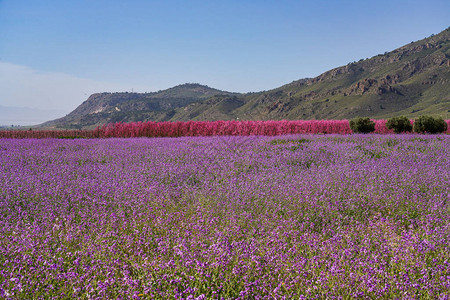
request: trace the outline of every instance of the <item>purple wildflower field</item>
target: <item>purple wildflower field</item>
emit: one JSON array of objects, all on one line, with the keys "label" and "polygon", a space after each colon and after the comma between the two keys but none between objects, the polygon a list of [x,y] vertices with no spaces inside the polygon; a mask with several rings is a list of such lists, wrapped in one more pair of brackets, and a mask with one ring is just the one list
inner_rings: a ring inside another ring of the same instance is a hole
[{"label": "purple wildflower field", "polygon": [[302,299],[425,299],[450,299],[450,136],[446,135],[299,135],[270,137],[256,136],[62,140],[58,139],[0,139],[0,298],[49,299]]}]

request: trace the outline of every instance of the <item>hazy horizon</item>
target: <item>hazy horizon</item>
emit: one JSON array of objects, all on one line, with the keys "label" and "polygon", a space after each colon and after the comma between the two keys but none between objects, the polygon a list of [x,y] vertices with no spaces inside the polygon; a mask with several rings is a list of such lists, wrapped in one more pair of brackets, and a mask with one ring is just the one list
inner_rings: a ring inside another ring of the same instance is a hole
[{"label": "hazy horizon", "polygon": [[[211,1],[207,3],[200,1],[127,1],[90,1],[64,2],[52,0],[22,2],[9,0],[2,0],[0,6],[0,107],[22,107],[35,109],[34,117],[47,115],[46,110],[59,111],[61,117],[73,110],[93,93],[126,91],[151,92],[190,82],[194,82],[230,92],[254,92],[271,89],[304,77],[314,77],[330,69],[364,58],[368,58],[440,32],[450,25],[450,3],[446,1],[381,1],[374,3],[355,1],[245,1]],[[10,119],[5,119],[5,109],[0,115],[0,125],[11,125]],[[30,122],[32,117],[27,117],[20,122]]]}]

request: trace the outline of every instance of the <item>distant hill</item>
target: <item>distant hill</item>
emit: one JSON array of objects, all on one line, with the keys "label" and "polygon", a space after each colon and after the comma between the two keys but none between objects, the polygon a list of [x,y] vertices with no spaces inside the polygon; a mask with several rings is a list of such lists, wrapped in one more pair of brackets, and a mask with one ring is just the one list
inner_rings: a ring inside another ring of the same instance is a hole
[{"label": "distant hill", "polygon": [[102,124],[114,122],[132,122],[149,120],[160,121],[170,120],[176,113],[177,109],[185,107],[192,103],[201,101],[217,95],[234,95],[231,93],[222,91],[198,84],[183,84],[169,89],[151,93],[130,93],[126,92],[118,93],[98,93],[91,96],[73,111],[66,116],[55,120],[44,123],[40,127],[77,128],[91,128]]},{"label": "distant hill", "polygon": [[440,33],[380,55],[333,69],[313,78],[302,79],[269,91],[244,94],[225,92],[197,84],[185,84],[163,91],[145,94],[129,93],[112,93],[95,94],[64,118],[42,124],[46,126],[71,127],[87,127],[117,121],[125,122],[151,120],[156,121],[242,119],[256,120],[281,119],[347,119],[359,116],[366,116],[376,118],[386,118],[399,115],[404,115],[412,118],[425,113],[450,118],[450,27]]},{"label": "distant hill", "polygon": [[0,105],[0,127],[8,127],[12,125],[18,126],[16,125],[26,126],[35,125],[43,122],[46,120],[60,116],[64,114],[61,110],[47,110],[39,109],[24,107],[16,107],[4,106]]}]

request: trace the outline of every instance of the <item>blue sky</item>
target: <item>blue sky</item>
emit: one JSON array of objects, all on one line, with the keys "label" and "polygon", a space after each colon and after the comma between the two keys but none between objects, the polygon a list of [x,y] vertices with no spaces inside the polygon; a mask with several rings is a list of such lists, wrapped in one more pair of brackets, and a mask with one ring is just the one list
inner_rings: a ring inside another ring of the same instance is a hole
[{"label": "blue sky", "polygon": [[408,43],[437,33],[450,26],[450,0],[410,1],[324,1],[320,0],[310,1],[225,1],[146,1],[80,0],[76,1],[46,0],[0,0],[0,106],[38,107],[44,109],[56,109],[68,113],[94,92],[111,91],[155,91],[188,82],[196,82],[224,90],[242,92],[267,90],[304,77],[314,77],[329,69],[394,49]]}]

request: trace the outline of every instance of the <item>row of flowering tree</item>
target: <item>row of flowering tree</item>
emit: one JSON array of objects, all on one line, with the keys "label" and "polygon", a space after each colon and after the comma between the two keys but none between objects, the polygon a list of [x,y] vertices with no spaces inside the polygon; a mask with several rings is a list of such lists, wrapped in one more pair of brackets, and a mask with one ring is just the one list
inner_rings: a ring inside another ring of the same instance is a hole
[{"label": "row of flowering tree", "polygon": [[[0,138],[98,138],[121,137],[169,137],[192,136],[235,135],[266,135],[271,136],[289,134],[352,134],[348,120],[309,120],[255,121],[233,121],[198,121],[176,122],[153,122],[113,123],[107,124],[92,130],[10,130],[0,131]],[[394,132],[386,128],[386,120],[373,120],[375,123],[375,133],[385,134]],[[447,133],[450,133],[450,120],[446,120],[448,125]]]},{"label": "row of flowering tree", "polygon": [[125,123],[114,123],[105,125],[101,129],[105,137],[167,137],[190,136],[236,135],[267,135],[271,136],[287,134],[316,133],[331,133],[348,134],[352,132],[350,128],[347,120],[323,120],[301,121],[288,121],[285,120],[281,121],[199,121],[177,122],[147,122]]}]

